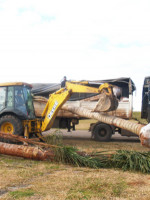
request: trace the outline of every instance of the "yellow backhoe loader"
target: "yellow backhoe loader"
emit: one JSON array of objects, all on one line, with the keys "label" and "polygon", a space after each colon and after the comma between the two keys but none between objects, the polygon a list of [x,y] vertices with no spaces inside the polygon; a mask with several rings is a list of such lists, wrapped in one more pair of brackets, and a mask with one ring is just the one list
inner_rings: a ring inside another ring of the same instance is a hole
[{"label": "yellow backhoe loader", "polygon": [[117,106],[117,100],[113,93],[113,86],[106,83],[102,84],[99,88],[89,87],[87,82],[66,82],[66,87],[61,89],[50,95],[42,115],[42,118],[36,118],[35,115],[32,96],[31,91],[32,86],[30,84],[19,82],[15,83],[6,83],[0,84],[0,131],[7,133],[24,136],[25,138],[29,138],[33,135],[38,136],[43,141],[42,132],[48,130],[52,127],[52,126],[58,112],[61,107],[70,97],[72,93],[80,92],[81,93],[91,93],[100,94],[100,98],[96,106],[93,111],[100,112],[102,111],[115,110]]}]

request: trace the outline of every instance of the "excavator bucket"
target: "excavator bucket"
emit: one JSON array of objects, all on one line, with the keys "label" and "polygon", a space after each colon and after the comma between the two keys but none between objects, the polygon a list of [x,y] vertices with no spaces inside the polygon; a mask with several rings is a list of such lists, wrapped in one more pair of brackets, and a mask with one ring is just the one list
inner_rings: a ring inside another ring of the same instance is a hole
[{"label": "excavator bucket", "polygon": [[[88,86],[88,83],[89,82],[80,82],[80,85],[77,81],[75,85],[73,82],[66,82],[66,87],[72,91],[72,93],[92,93],[99,94],[99,100],[94,110],[92,111],[99,112],[106,112],[111,111],[116,109],[118,105],[118,102],[113,92],[113,88],[114,86],[110,84],[106,83],[101,84],[99,87],[99,88]],[[87,85],[83,85],[86,84],[87,84]]]},{"label": "excavator bucket", "polygon": [[107,112],[111,111],[116,110],[118,106],[118,102],[117,98],[113,95],[107,95],[106,93],[101,93],[99,96],[99,98],[98,102],[93,111],[96,112]]}]

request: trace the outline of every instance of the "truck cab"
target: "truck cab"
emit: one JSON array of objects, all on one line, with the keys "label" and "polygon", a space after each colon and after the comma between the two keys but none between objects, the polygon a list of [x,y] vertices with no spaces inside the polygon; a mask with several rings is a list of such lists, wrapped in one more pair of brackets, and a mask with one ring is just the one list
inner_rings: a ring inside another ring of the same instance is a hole
[{"label": "truck cab", "polygon": [[150,77],[145,77],[144,83],[143,85],[142,100],[141,116],[141,118],[146,119],[147,119],[147,120],[150,124]]}]

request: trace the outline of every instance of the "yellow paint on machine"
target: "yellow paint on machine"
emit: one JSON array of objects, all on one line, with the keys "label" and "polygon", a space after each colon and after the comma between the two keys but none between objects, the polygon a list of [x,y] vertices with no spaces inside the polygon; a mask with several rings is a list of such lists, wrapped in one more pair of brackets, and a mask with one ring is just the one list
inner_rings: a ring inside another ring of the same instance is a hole
[{"label": "yellow paint on machine", "polygon": [[61,106],[69,99],[71,94],[71,90],[66,90],[66,92],[64,88],[61,89],[55,93],[51,95],[42,114],[42,117],[44,117],[44,121],[42,123],[42,131],[44,131],[49,130],[52,126],[54,121],[57,114],[60,109]]}]

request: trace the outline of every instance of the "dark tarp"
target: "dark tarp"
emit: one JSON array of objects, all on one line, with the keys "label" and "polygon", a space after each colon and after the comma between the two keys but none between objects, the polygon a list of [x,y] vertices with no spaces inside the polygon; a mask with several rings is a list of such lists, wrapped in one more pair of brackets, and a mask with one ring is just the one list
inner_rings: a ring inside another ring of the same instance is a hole
[{"label": "dark tarp", "polygon": [[[119,87],[123,88],[123,96],[128,97],[129,93],[133,93],[132,92],[137,89],[136,88],[134,82],[129,78],[119,78],[115,79],[100,80],[92,81],[87,81],[89,82],[88,86],[94,87],[98,88],[102,83],[109,83],[113,85],[115,85]],[[60,89],[61,88],[61,84],[59,83],[33,83],[32,86],[33,86],[32,91],[33,94],[37,96],[43,96],[48,98],[50,94]],[[75,100],[79,100],[87,98],[94,96],[96,95],[94,94],[76,93],[74,95],[73,93],[70,99],[70,100],[74,101]],[[129,91],[130,90],[132,91]]]}]

